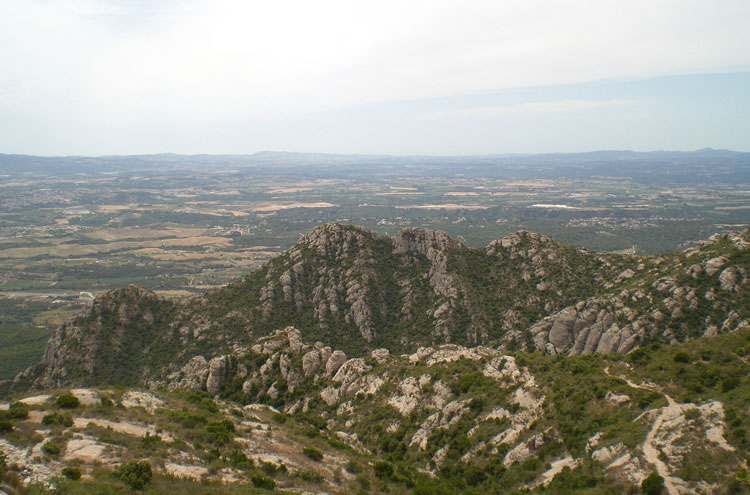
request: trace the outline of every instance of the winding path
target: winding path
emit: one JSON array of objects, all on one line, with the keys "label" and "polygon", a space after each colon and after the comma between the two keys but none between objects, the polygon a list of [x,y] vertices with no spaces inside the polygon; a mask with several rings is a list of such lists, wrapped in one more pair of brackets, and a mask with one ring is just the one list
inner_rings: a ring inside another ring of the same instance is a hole
[{"label": "winding path", "polygon": [[679,478],[671,476],[668,466],[659,457],[659,450],[653,445],[658,431],[665,420],[679,416],[682,412],[682,408],[668,395],[661,390],[655,384],[649,384],[637,385],[626,377],[613,375],[609,371],[608,366],[603,370],[607,375],[624,380],[630,387],[643,390],[655,391],[663,394],[667,401],[668,405],[659,409],[659,414],[654,421],[642,445],[642,450],[646,461],[655,466],[658,474],[664,478],[664,485],[669,495],[679,495],[680,493],[676,486],[675,481],[680,481]]}]

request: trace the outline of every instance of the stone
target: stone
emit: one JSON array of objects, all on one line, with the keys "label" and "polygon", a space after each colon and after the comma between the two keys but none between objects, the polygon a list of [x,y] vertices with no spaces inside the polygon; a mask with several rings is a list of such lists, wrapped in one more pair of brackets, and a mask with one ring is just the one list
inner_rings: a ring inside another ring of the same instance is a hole
[{"label": "stone", "polygon": [[705,262],[704,269],[708,275],[713,275],[727,262],[727,258],[723,256],[719,256],[711,259]]},{"label": "stone", "polygon": [[302,352],[306,348],[302,340],[301,333],[298,329],[290,326],[285,329],[286,334],[288,339],[289,347],[292,352],[298,354]]},{"label": "stone", "polygon": [[194,356],[180,371],[182,378],[177,382],[170,386],[171,389],[178,388],[191,391],[200,391],[204,389],[209,372],[209,368],[208,363],[203,356]]},{"label": "stone", "polygon": [[614,406],[620,406],[626,404],[631,401],[630,396],[624,394],[617,394],[609,390],[605,396],[605,401]]},{"label": "stone", "polygon": [[211,359],[208,366],[209,370],[206,385],[207,392],[211,395],[216,395],[226,381],[227,377],[227,371],[231,358],[228,356],[221,356]]},{"label": "stone", "polygon": [[730,291],[734,291],[737,287],[742,276],[738,269],[734,267],[729,267],[724,269],[719,276],[720,285],[723,290]]},{"label": "stone", "polygon": [[325,367],[332,353],[332,350],[330,346],[323,346],[325,347],[321,347],[319,351],[320,355],[320,366],[325,369]]},{"label": "stone", "polygon": [[382,364],[389,358],[389,353],[388,349],[380,348],[381,349],[376,349],[371,352],[371,356],[378,364]]},{"label": "stone", "polygon": [[71,394],[77,398],[78,398],[80,403],[85,406],[89,406],[96,405],[100,403],[100,398],[99,393],[95,391],[90,389],[71,389]]},{"label": "stone", "polygon": [[151,414],[158,408],[164,407],[164,402],[150,392],[133,391],[129,391],[122,395],[121,402],[122,406],[126,408],[137,407],[142,407]]},{"label": "stone", "polygon": [[572,329],[577,316],[576,308],[567,308],[556,315],[549,333],[549,342],[553,344],[558,349],[566,349],[573,341]]},{"label": "stone", "polygon": [[342,351],[336,349],[330,356],[326,363],[326,372],[328,375],[332,375],[336,374],[340,367],[345,363],[347,359],[346,354]]},{"label": "stone", "polygon": [[303,355],[302,360],[303,374],[305,377],[309,377],[313,376],[318,373],[321,366],[321,356],[319,351],[312,350],[308,352]]}]

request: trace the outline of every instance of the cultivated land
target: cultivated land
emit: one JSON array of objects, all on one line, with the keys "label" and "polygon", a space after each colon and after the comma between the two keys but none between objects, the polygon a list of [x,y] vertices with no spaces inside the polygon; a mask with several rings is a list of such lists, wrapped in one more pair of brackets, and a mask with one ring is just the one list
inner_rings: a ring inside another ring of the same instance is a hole
[{"label": "cultivated land", "polygon": [[624,251],[647,254],[671,251],[699,243],[713,234],[746,228],[750,223],[750,159],[744,154],[708,150],[690,154],[632,154],[615,152],[529,157],[434,158],[362,157],[268,153],[245,156],[174,156],[87,158],[42,158],[0,155],[0,295],[13,297],[7,305],[24,308],[29,301],[38,305],[11,320],[4,316],[1,325],[24,325],[48,333],[52,327],[39,316],[45,312],[68,316],[84,309],[87,301],[78,301],[81,290],[95,294],[131,283],[177,298],[221,286],[240,277],[293,245],[303,233],[324,222],[353,223],[391,236],[406,226],[440,229],[474,248],[521,229],[537,232],[592,251]]}]

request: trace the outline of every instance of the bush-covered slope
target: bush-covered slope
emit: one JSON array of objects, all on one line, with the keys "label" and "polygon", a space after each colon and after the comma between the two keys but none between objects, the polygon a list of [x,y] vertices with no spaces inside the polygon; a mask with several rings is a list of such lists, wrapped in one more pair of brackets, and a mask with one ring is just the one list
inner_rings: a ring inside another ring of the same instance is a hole
[{"label": "bush-covered slope", "polygon": [[452,343],[470,346],[502,344],[506,348],[573,354],[627,352],[644,343],[673,341],[724,332],[748,325],[750,303],[746,280],[750,264],[750,231],[724,236],[700,248],[658,257],[638,257],[587,252],[533,233],[521,232],[493,242],[484,249],[470,249],[439,231],[408,229],[389,239],[357,227],[327,224],[310,231],[291,249],[237,283],[184,302],[169,302],[148,291],[131,286],[112,292],[96,301],[89,314],[63,325],[50,340],[43,361],[19,377],[18,386],[54,387],[68,384],[117,383],[147,385],[175,371],[197,354],[209,358],[251,346],[257,339],[288,325],[295,325],[307,341],[320,341],[356,356],[381,346],[395,352],[410,352],[423,345]]},{"label": "bush-covered slope", "polygon": [[[493,493],[640,493],[645,479],[662,479],[667,494],[749,493],[741,470],[746,469],[750,402],[750,329],[669,345],[652,344],[628,354],[568,356],[450,345],[422,348],[411,354],[397,355],[378,348],[365,357],[349,359],[341,352],[319,343],[304,342],[299,331],[290,327],[258,340],[252,347],[206,361],[201,355],[154,386],[154,394],[117,388],[97,391],[73,390],[85,404],[65,409],[52,399],[65,391],[52,391],[52,398],[24,399],[29,406],[13,406],[4,413],[11,428],[0,434],[0,448],[46,480],[72,463],[94,479],[77,484],[67,480],[60,485],[76,494],[97,487],[123,491],[122,484],[112,473],[121,463],[148,457],[156,474],[152,487],[197,490],[195,483],[178,482],[167,474],[207,478],[205,485],[222,480],[235,484],[223,489],[232,494],[261,475],[288,489],[320,493],[468,494]],[[36,457],[22,453],[39,451],[50,441],[60,450]],[[86,461],[83,445],[104,453]]]}]

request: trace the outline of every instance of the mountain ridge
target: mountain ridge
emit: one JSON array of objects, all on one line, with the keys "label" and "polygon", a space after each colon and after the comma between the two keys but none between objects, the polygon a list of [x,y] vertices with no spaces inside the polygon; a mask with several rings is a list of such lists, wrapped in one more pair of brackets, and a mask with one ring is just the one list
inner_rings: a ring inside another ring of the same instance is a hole
[{"label": "mountain ridge", "polygon": [[51,339],[41,362],[18,376],[16,383],[39,387],[105,383],[144,384],[177,370],[195,355],[217,356],[251,345],[257,339],[290,325],[299,328],[306,340],[323,342],[350,355],[363,355],[376,348],[387,348],[393,352],[411,352],[420,346],[453,343],[467,346],[486,345],[499,346],[510,351],[521,348],[555,354],[625,353],[654,341],[674,342],[748,326],[749,295],[746,287],[750,231],[720,236],[704,246],[669,255],[645,257],[593,253],[557,242],[545,236],[521,231],[474,250],[438,231],[407,228],[391,239],[358,227],[327,223],[310,231],[292,248],[236,283],[185,301],[170,301],[134,285],[113,291],[96,300],[88,314],[61,326]]}]

